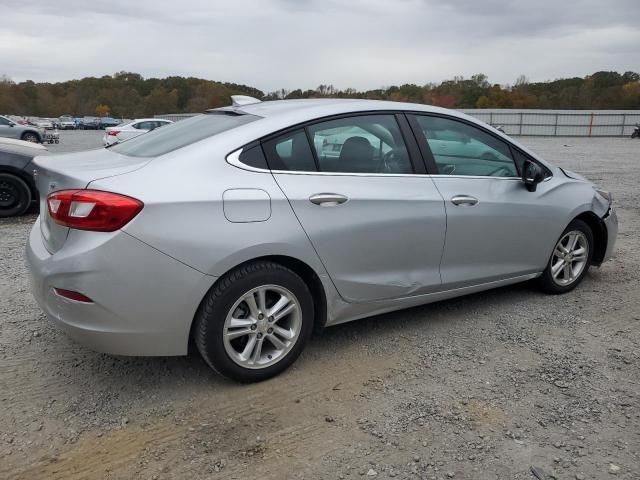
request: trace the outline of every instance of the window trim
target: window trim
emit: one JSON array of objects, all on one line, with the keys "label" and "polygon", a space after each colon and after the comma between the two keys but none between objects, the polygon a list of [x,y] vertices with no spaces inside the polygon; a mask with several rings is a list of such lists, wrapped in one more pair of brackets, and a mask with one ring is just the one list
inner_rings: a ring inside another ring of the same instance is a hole
[{"label": "window trim", "polygon": [[[435,159],[416,120],[416,116],[428,116],[442,118],[460,122],[479,129],[506,144],[510,151],[513,161],[517,168],[513,154],[514,149],[531,161],[541,167],[545,174],[545,182],[553,176],[553,172],[544,165],[515,145],[479,124],[459,117],[432,112],[427,112],[411,110],[371,110],[334,114],[309,120],[277,130],[252,141],[234,150],[225,156],[227,163],[244,170],[259,173],[306,175],[353,176],[427,177],[468,178],[507,180],[521,180],[521,177],[472,176],[466,175],[448,175],[438,173]],[[247,165],[239,161],[239,157],[243,149],[252,147],[256,142],[260,144],[268,164],[268,160],[264,146],[265,142],[299,129],[304,129],[311,150],[318,170],[317,153],[307,133],[307,127],[319,123],[332,120],[364,115],[391,115],[395,116],[408,152],[413,169],[413,173],[394,174],[390,173],[362,173],[307,171],[301,171],[269,169],[262,169]]]},{"label": "window trim", "polygon": [[[429,175],[421,158],[420,152],[414,136],[411,131],[406,118],[407,111],[399,110],[371,110],[334,114],[309,120],[277,130],[251,142],[227,154],[226,159],[228,163],[239,168],[253,172],[287,174],[323,175],[342,176],[377,176],[412,177]],[[400,134],[404,142],[413,172],[397,174],[387,173],[326,172],[320,171],[316,152],[307,127],[317,124],[344,118],[367,116],[383,115],[394,117],[399,129]],[[268,165],[269,159],[264,144],[278,137],[292,133],[299,129],[303,129],[313,156],[316,167],[316,171],[279,170],[275,169],[264,170],[246,165],[239,161],[239,156],[243,149],[256,142],[260,142]]]}]

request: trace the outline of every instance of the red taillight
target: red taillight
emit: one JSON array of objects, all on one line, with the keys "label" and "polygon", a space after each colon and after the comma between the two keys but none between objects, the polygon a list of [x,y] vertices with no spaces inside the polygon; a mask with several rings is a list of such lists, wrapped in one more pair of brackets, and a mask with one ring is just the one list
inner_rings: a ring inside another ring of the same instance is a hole
[{"label": "red taillight", "polygon": [[136,199],[115,193],[93,190],[64,190],[49,194],[47,200],[49,214],[56,223],[74,229],[106,232],[110,232],[120,229],[135,217],[142,209],[144,204]]},{"label": "red taillight", "polygon": [[121,131],[115,130],[111,130],[106,132],[108,136],[117,136],[120,132]]},{"label": "red taillight", "polygon": [[93,303],[93,300],[86,296],[78,292],[59,288],[54,288],[54,290],[59,296],[75,301],[85,303]]}]

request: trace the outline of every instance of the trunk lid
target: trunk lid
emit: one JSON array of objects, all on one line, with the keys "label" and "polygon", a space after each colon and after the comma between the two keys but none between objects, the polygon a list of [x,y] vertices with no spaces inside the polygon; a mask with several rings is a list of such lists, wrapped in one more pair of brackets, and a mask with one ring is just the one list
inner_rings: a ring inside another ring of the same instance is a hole
[{"label": "trunk lid", "polygon": [[149,162],[151,158],[127,157],[105,149],[100,149],[61,155],[38,156],[34,160],[37,172],[36,179],[36,184],[40,197],[41,232],[45,246],[50,253],[56,253],[63,245],[67,238],[69,229],[54,222],[49,215],[47,203],[47,196],[54,191],[73,189],[85,189],[91,181],[124,174],[141,168]]}]

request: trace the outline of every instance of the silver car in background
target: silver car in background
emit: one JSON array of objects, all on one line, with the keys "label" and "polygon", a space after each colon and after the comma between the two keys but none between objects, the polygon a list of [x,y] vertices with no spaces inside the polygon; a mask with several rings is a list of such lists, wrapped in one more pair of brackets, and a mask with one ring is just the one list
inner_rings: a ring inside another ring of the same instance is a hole
[{"label": "silver car in background", "polygon": [[27,124],[23,124],[17,123],[5,116],[0,116],[0,137],[11,138],[36,143],[41,143],[45,136],[45,128]]},{"label": "silver car in background", "polygon": [[547,293],[566,293],[580,283],[591,265],[599,265],[611,256],[618,229],[611,195],[576,174],[554,166],[490,126],[457,112],[423,105],[359,100],[299,100],[264,102],[236,96],[233,105],[190,118],[107,149],[36,158],[42,213],[32,229],[27,249],[35,297],[49,317],[80,342],[99,351],[124,355],[185,355],[192,341],[206,362],[220,373],[240,381],[259,381],[281,372],[296,360],[315,328],[534,279]]}]

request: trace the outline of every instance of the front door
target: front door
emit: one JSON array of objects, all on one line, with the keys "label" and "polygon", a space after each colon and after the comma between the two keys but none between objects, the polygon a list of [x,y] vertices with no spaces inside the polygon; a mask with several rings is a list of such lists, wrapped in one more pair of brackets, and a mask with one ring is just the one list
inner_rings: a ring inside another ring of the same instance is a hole
[{"label": "front door", "polygon": [[522,153],[512,148],[501,139],[471,124],[450,118],[417,114],[411,121],[417,136],[434,162],[437,174],[432,177],[445,202],[447,217],[447,233],[441,268],[443,287],[447,289],[488,282],[540,272],[544,267],[559,233],[557,227],[562,221],[558,216],[558,209],[545,202],[545,194],[550,187],[547,182],[541,182],[536,192],[529,192],[520,181],[519,166],[522,162]]},{"label": "front door", "polygon": [[445,234],[445,213],[443,200],[430,177],[416,175],[395,115],[369,115],[361,114],[317,123],[282,135],[263,144],[274,177],[288,198],[300,222],[310,239],[341,296],[349,302],[363,302],[416,295],[439,290],[441,283],[439,269]]}]

